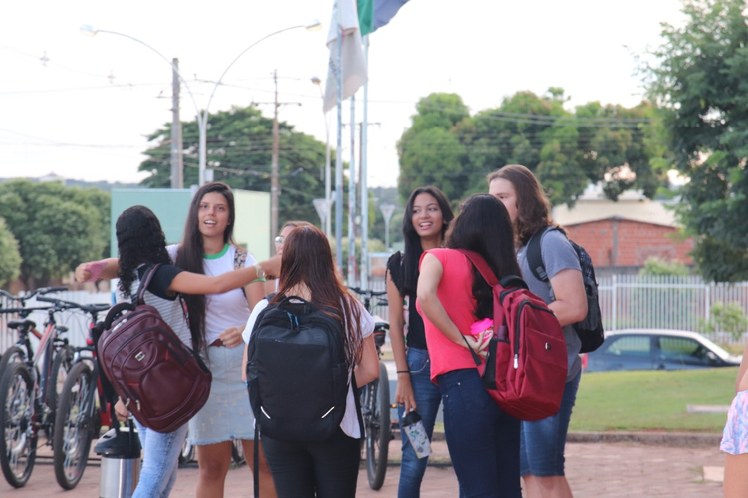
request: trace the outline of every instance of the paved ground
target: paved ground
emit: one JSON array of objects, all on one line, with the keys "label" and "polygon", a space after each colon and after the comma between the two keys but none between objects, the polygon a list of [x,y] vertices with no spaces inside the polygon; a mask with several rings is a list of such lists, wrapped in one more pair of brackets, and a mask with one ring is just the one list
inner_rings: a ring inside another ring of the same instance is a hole
[{"label": "paved ground", "polygon": [[[692,435],[622,434],[603,436],[595,434],[577,434],[567,446],[567,474],[576,498],[657,498],[661,497],[688,498],[717,498],[722,496],[721,475],[723,457],[718,448],[719,436],[711,435],[696,437]],[[62,496],[69,497],[99,497],[99,466],[95,461],[89,466],[79,486],[73,491],[65,492],[56,484],[50,460],[40,459],[27,486],[20,489],[13,489],[0,477],[0,496],[7,498]],[[457,486],[444,441],[434,441],[434,465],[428,468],[422,490],[422,497],[457,497]],[[360,472],[357,497],[396,497],[399,468],[394,460],[399,457],[399,443],[394,441],[390,445],[391,459],[383,488],[377,492],[368,488],[365,469]],[[246,466],[230,469],[226,486],[226,498],[252,496],[251,474]],[[172,497],[194,496],[197,468],[193,465],[181,469]]]}]

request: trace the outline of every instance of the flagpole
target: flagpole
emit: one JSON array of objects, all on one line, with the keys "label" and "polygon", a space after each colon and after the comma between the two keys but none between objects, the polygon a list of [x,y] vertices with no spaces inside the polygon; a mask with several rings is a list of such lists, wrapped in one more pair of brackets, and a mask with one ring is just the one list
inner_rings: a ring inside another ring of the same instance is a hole
[{"label": "flagpole", "polygon": [[356,204],[356,171],[355,148],[356,125],[355,120],[355,96],[350,97],[350,150],[349,173],[348,212],[348,247],[347,270],[347,277],[348,285],[355,286],[357,278],[355,268],[355,248],[356,234],[355,226]]},{"label": "flagpole", "polygon": [[[368,186],[367,182],[368,172],[368,161],[367,157],[368,143],[368,78],[364,84],[362,125],[360,144],[361,155],[360,166],[360,188],[361,202],[360,206],[361,214],[361,242],[360,277],[360,287],[364,289],[368,289],[369,264],[368,253]],[[368,35],[363,38],[364,46],[365,61],[368,75],[368,65],[369,37]]]},{"label": "flagpole", "polygon": [[337,266],[342,273],[343,267],[342,235],[343,213],[343,185],[342,162],[342,109],[343,93],[342,70],[342,44],[343,40],[342,11],[338,2],[335,3],[337,19],[337,33],[336,46],[337,50],[335,63],[336,69],[334,76],[336,81],[337,126],[336,149],[335,176],[335,228],[336,250],[336,258]]}]

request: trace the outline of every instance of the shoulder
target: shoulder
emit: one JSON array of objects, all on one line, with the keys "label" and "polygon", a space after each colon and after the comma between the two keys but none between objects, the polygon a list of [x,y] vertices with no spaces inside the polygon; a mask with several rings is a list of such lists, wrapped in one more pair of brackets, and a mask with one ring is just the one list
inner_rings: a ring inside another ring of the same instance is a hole
[{"label": "shoulder", "polygon": [[542,258],[546,266],[546,270],[551,277],[563,269],[581,269],[578,256],[571,242],[562,231],[553,229],[545,232],[541,240],[541,246]]},{"label": "shoulder", "polygon": [[[155,271],[147,288],[148,291],[159,297],[166,299],[174,299],[176,294],[173,293],[168,290],[174,278],[183,271],[183,270],[172,264],[161,264]],[[138,277],[141,281],[149,268],[144,266],[138,269]]]}]

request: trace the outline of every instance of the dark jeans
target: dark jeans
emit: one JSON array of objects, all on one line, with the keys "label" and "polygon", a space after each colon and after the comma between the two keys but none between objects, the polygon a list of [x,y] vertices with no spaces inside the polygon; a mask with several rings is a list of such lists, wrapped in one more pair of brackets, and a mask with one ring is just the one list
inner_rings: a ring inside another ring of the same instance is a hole
[{"label": "dark jeans", "polygon": [[521,498],[519,464],[520,422],[502,411],[486,392],[476,369],[460,369],[438,376],[438,381],[443,401],[445,435],[452,463],[460,485],[460,493],[462,497]]},{"label": "dark jeans", "polygon": [[360,440],[349,437],[339,428],[337,433],[327,441],[316,443],[299,443],[278,441],[262,435],[261,440],[279,497],[296,498],[318,497],[323,498],[347,498],[355,496],[360,459]]},{"label": "dark jeans", "polygon": [[[432,438],[434,426],[441,400],[439,388],[430,380],[430,362],[427,349],[407,348],[407,361],[418,412],[421,417],[428,436]],[[416,498],[420,496],[420,486],[427,467],[428,457],[418,458],[404,431],[402,431],[402,456],[398,489],[398,498]],[[404,414],[404,405],[399,405],[398,414],[401,427]]]}]

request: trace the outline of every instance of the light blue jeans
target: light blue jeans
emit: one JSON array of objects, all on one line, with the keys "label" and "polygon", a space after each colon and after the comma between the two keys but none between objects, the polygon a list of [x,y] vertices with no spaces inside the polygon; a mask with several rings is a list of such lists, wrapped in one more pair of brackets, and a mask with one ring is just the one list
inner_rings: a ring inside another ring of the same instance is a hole
[{"label": "light blue jeans", "polygon": [[179,455],[188,431],[188,425],[185,424],[175,431],[168,433],[161,433],[147,428],[135,420],[143,453],[143,460],[138,483],[131,498],[167,498],[176,480]]},{"label": "light blue jeans", "polygon": [[[420,416],[430,440],[432,438],[435,421],[441,401],[441,394],[437,385],[430,381],[430,361],[427,350],[414,348],[408,348],[406,356],[416,403],[416,409]],[[420,494],[420,485],[428,463],[428,457],[419,459],[402,429],[402,423],[404,415],[404,405],[399,405],[398,410],[402,439],[402,456],[398,494],[398,498],[418,498]]]},{"label": "light blue jeans", "polygon": [[559,412],[555,415],[536,421],[528,422],[523,420],[521,431],[520,464],[521,476],[530,475],[541,477],[558,476],[565,476],[565,447],[570,419],[581,377],[581,370],[574,378],[566,383]]}]

